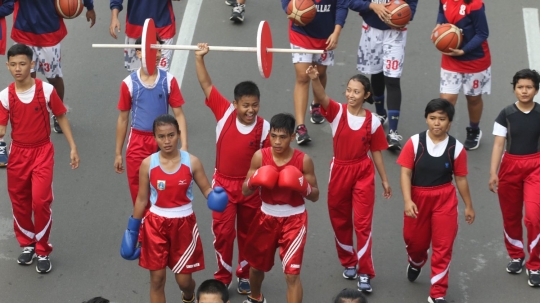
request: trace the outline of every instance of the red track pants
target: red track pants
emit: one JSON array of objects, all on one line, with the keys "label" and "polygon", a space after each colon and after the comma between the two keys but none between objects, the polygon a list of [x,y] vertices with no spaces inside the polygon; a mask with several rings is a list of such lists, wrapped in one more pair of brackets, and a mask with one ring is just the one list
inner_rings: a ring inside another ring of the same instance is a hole
[{"label": "red track pants", "polygon": [[[348,161],[333,159],[330,170],[330,179],[328,189],[328,204],[330,219],[335,235],[335,240],[338,256],[343,267],[355,267],[358,263],[357,273],[366,274],[371,278],[375,277],[371,251],[372,239],[372,222],[375,199],[375,181],[374,166],[372,160],[366,155],[363,159]],[[357,239],[357,253],[353,247],[353,224]]]},{"label": "red track pants", "polygon": [[7,178],[8,192],[11,200],[14,220],[14,227],[15,235],[21,247],[30,246],[35,245],[36,254],[44,256],[49,255],[52,250],[52,246],[48,243],[49,235],[52,225],[51,206],[53,199],[52,185],[54,160],[54,148],[50,141],[39,145],[35,145],[31,147],[23,146],[13,143],[10,150],[9,164],[7,168]]},{"label": "red track pants", "polygon": [[213,219],[212,224],[212,229],[214,236],[214,248],[218,265],[218,269],[214,274],[214,278],[226,284],[230,284],[232,280],[232,267],[234,242],[236,235],[238,238],[238,265],[236,269],[236,276],[239,278],[249,278],[249,272],[250,268],[245,256],[245,246],[247,234],[251,223],[262,204],[258,191],[249,197],[242,196],[242,184],[246,178],[232,178],[224,176],[216,172],[214,175],[213,186],[222,186],[226,191],[229,198],[229,202],[224,212],[221,213],[213,211],[212,214]]},{"label": "red track pants", "polygon": [[511,258],[525,258],[523,239],[523,230],[522,226],[523,212],[523,206],[525,206],[525,218],[524,220],[527,231],[527,237],[529,256],[530,256],[526,263],[526,267],[532,270],[536,270],[540,269],[540,163],[540,153],[521,156],[505,153],[503,157],[499,172],[499,181],[498,194],[503,220],[505,245]]},{"label": "red track pants", "polygon": [[458,201],[455,188],[451,182],[443,185],[432,187],[412,187],[411,196],[418,209],[418,214],[416,219],[404,215],[404,227],[403,231],[406,248],[409,258],[409,262],[414,266],[419,268],[424,266],[428,257],[428,250],[431,242],[432,249],[431,268],[431,285],[430,295],[432,298],[445,297],[448,286],[449,267],[451,260],[454,240],[457,234],[458,226],[458,211],[457,207]]},{"label": "red track pants", "polygon": [[[152,132],[146,132],[135,129],[132,128],[128,140],[126,154],[126,165],[128,182],[133,204],[135,204],[138,193],[139,185],[139,171],[141,163],[145,158],[158,151],[158,146],[155,140]],[[149,203],[147,208],[150,207]]]}]

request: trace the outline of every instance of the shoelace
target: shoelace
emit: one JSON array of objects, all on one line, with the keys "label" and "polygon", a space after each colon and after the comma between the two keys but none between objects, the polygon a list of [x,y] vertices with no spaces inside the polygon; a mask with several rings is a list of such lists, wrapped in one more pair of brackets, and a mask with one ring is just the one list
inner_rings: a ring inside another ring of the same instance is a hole
[{"label": "shoelace", "polygon": [[297,128],[296,131],[299,135],[303,135],[307,132],[305,126],[301,126]]},{"label": "shoelace", "polygon": [[396,132],[395,132],[391,130],[389,134],[391,139],[400,141],[404,138]]},{"label": "shoelace", "polygon": [[368,277],[361,276],[359,279],[360,282],[363,283],[368,283]]},{"label": "shoelace", "polygon": [[37,256],[39,262],[40,261],[48,261],[49,259],[49,257],[47,256]]},{"label": "shoelace", "polygon": [[316,115],[321,115],[320,106],[316,106],[318,107],[312,107],[311,110],[311,114]]},{"label": "shoelace", "polygon": [[240,278],[239,281],[239,283],[249,283],[249,279],[244,278]]},{"label": "shoelace", "polygon": [[540,275],[540,270],[529,270],[529,274],[531,274]]},{"label": "shoelace", "polygon": [[22,253],[32,253],[34,249],[33,247],[24,247]]},{"label": "shoelace", "polygon": [[513,259],[512,258],[511,263],[522,263],[522,260],[518,258],[519,259]]},{"label": "shoelace", "polygon": [[244,6],[243,4],[239,4],[233,7],[233,12],[240,13],[242,13],[244,10]]},{"label": "shoelace", "polygon": [[6,154],[6,147],[4,146],[0,146],[0,155],[2,155]]}]

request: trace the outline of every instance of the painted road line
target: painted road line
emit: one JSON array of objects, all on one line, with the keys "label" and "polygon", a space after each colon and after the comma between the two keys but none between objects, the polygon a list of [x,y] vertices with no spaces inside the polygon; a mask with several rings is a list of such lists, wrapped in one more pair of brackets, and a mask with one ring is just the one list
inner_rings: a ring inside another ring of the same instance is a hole
[{"label": "painted road line", "polygon": [[[179,34],[177,40],[176,45],[191,45],[195,30],[200,9],[202,5],[203,0],[189,0],[186,6],[180,27]],[[181,87],[187,62],[190,51],[175,50],[173,53],[171,64],[170,71],[176,78]]]},{"label": "painted road line", "polygon": [[529,61],[529,67],[538,71],[540,70],[540,26],[538,14],[538,9],[534,8],[523,8],[523,16],[525,32],[527,44],[528,57]]}]

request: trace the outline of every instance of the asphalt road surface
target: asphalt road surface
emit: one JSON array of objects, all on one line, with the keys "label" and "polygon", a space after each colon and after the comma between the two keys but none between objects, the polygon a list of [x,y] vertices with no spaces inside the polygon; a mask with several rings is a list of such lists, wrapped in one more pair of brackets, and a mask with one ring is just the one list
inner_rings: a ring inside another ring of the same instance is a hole
[{"label": "asphalt road surface", "polygon": [[[22,267],[15,262],[20,250],[13,234],[10,201],[7,193],[5,169],[0,171],[0,302],[80,302],[95,296],[103,296],[115,302],[149,302],[149,274],[134,262],[126,261],[119,256],[121,237],[132,209],[125,175],[115,174],[113,167],[117,104],[120,83],[127,74],[123,67],[122,50],[92,50],[91,43],[117,43],[108,34],[110,12],[106,1],[96,1],[97,24],[90,30],[83,17],[67,21],[69,34],[62,43],[62,60],[66,86],[66,102],[71,109],[69,116],[81,158],[81,167],[73,172],[69,165],[69,148],[63,136],[52,133],[56,151],[53,213],[54,223],[51,234],[53,271],[45,276],[37,274],[34,266]],[[506,273],[505,266],[509,259],[503,244],[502,223],[497,197],[488,190],[489,162],[493,140],[491,135],[493,120],[501,109],[515,100],[510,83],[514,72],[528,66],[528,60],[522,7],[540,8],[538,0],[505,1],[487,0],[487,11],[490,28],[489,42],[492,53],[492,94],[486,97],[481,127],[484,134],[480,148],[469,153],[469,180],[477,218],[472,227],[465,224],[460,203],[460,228],[454,247],[447,298],[449,302],[538,302],[540,289],[529,288],[525,274],[513,276]],[[402,234],[402,199],[399,184],[399,167],[395,162],[397,154],[384,152],[385,163],[394,195],[390,200],[384,200],[378,176],[373,232],[373,255],[377,276],[372,282],[373,290],[368,302],[425,302],[429,292],[429,266],[416,283],[409,283],[404,276],[407,260]],[[308,202],[309,228],[301,277],[304,287],[304,302],[328,302],[344,287],[356,288],[356,282],[341,278],[342,268],[337,258],[326,206],[327,184],[332,148],[331,130],[328,124],[314,125],[307,123],[313,142],[302,149],[314,158],[322,198],[315,204]],[[423,110],[428,100],[438,97],[440,56],[428,39],[437,17],[437,1],[421,1],[415,19],[409,26],[406,59],[402,80],[403,104],[399,131],[405,139],[425,129]],[[275,47],[288,47],[287,22],[278,0],[248,1],[246,19],[243,25],[234,25],[228,19],[231,10],[220,0],[188,0],[203,1],[198,16],[184,16],[187,0],[174,3],[178,28],[184,18],[196,23],[193,42],[207,42],[212,45],[254,46],[259,20],[268,20],[272,28]],[[294,69],[289,54],[274,55],[273,77],[266,80],[259,77],[254,53],[211,53],[205,59],[214,83],[223,94],[232,99],[234,84],[247,79],[255,80],[261,88],[261,115],[268,119],[277,112],[293,112]],[[204,96],[196,79],[193,54],[189,54],[181,88],[187,103],[184,107],[188,122],[190,151],[201,159],[209,177],[213,171],[215,152],[215,121],[209,109],[203,105]],[[351,11],[336,50],[336,65],[329,68],[328,95],[343,102],[343,94],[348,78],[356,73],[356,52],[360,36],[361,18]],[[216,268],[210,227],[211,215],[200,192],[196,191],[194,205],[205,252],[206,269],[193,275],[198,282],[211,277]],[[262,289],[268,302],[285,302],[286,286],[279,263],[266,276]],[[451,133],[463,142],[468,124],[467,108],[461,95]],[[180,293],[170,273],[166,287],[168,302],[181,302]],[[6,69],[0,76],[1,87],[6,87],[12,80]],[[235,292],[233,282],[231,302],[240,303],[244,298]]]}]

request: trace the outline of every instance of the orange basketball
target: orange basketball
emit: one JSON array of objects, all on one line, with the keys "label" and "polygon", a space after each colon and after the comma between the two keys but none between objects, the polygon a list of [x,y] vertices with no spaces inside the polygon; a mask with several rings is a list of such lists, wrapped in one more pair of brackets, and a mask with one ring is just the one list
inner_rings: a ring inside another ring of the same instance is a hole
[{"label": "orange basketball", "polygon": [[450,48],[455,49],[459,49],[463,40],[463,36],[461,30],[456,26],[452,24],[441,24],[437,29],[432,35],[432,40],[436,48],[440,51],[444,53],[450,52]]},{"label": "orange basketball", "polygon": [[288,16],[288,18],[292,20],[294,24],[300,26],[304,26],[310,23],[315,17],[317,10],[313,0],[291,0],[288,5],[286,12]]},{"label": "orange basketball", "polygon": [[411,10],[409,6],[405,1],[401,0],[392,0],[386,8],[390,11],[390,18],[387,23],[390,26],[396,28],[402,28],[406,26],[409,22],[412,16]]},{"label": "orange basketball", "polygon": [[59,16],[66,19],[71,19],[75,18],[81,14],[83,10],[84,6],[83,4],[83,0],[54,0],[56,10]]}]

